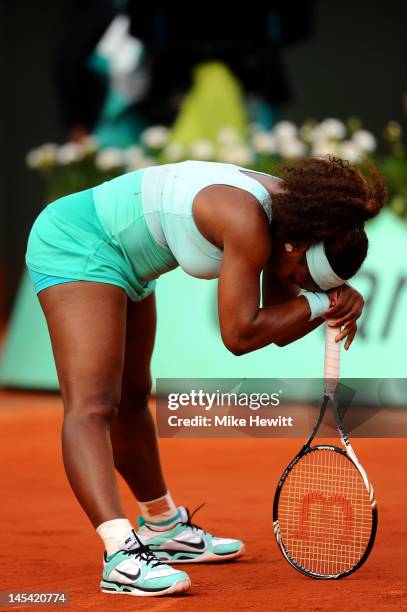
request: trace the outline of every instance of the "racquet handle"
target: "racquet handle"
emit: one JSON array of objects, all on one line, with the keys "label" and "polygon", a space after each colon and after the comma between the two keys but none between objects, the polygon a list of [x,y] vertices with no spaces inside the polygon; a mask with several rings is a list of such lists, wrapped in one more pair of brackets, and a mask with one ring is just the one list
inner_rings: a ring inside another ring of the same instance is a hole
[{"label": "racquet handle", "polygon": [[326,395],[332,398],[334,396],[339,379],[340,373],[340,356],[341,342],[335,342],[335,338],[340,331],[340,328],[329,327],[326,323],[325,348],[324,379],[324,385],[325,395]]}]

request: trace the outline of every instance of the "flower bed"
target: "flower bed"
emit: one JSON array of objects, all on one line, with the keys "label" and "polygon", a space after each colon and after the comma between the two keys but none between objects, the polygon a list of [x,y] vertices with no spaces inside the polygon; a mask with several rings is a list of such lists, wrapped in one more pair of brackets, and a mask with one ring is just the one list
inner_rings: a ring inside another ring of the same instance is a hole
[{"label": "flower bed", "polygon": [[389,193],[389,204],[396,213],[407,220],[407,160],[402,142],[401,126],[395,122],[389,122],[383,133],[389,151],[387,155],[377,155],[377,140],[373,134],[364,129],[359,119],[351,118],[345,123],[337,119],[326,119],[320,122],[308,119],[299,127],[288,121],[279,121],[271,131],[266,131],[256,124],[249,125],[249,137],[245,140],[232,128],[225,126],[219,131],[216,141],[199,140],[187,146],[183,146],[173,140],[171,130],[163,126],[152,126],[143,132],[140,145],[125,149],[111,148],[100,148],[96,139],[89,137],[78,143],[69,142],[60,146],[51,143],[45,144],[27,154],[27,162],[29,166],[41,172],[47,184],[49,201],[66,194],[90,187],[126,172],[157,164],[178,162],[187,159],[193,159],[231,163],[271,173],[274,166],[281,161],[299,158],[310,155],[334,155],[352,163],[362,163],[367,157],[373,160],[386,177]]}]

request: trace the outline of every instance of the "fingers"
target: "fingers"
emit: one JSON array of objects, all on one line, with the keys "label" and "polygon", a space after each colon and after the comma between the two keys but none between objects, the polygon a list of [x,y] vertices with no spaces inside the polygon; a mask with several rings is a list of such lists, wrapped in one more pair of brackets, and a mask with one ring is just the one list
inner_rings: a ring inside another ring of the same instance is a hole
[{"label": "fingers", "polygon": [[335,342],[339,342],[346,337],[347,339],[345,343],[345,350],[348,350],[352,343],[357,332],[357,325],[355,321],[351,323],[347,323],[342,331],[335,337]]},{"label": "fingers", "polygon": [[328,295],[330,302],[331,307],[335,305],[337,302],[338,296],[338,292],[336,288],[329,291],[328,290]]},{"label": "fingers", "polygon": [[333,306],[328,309],[325,313],[325,317],[328,319],[334,318],[336,319],[343,316],[348,312],[352,302],[350,299],[343,301],[339,298],[338,302]]},{"label": "fingers", "polygon": [[358,319],[363,310],[364,304],[363,297],[354,288],[349,285],[347,285],[337,290],[338,294],[338,298],[335,304],[328,308],[323,317],[328,320],[331,319],[335,319],[335,323],[332,327],[338,327],[345,324],[346,322]]},{"label": "fingers", "polygon": [[351,305],[353,301],[353,296],[348,292],[342,292],[339,296],[335,304],[328,309],[325,313],[326,318],[333,318],[337,319],[343,316],[348,312]]},{"label": "fingers", "polygon": [[[346,297],[342,300],[340,295],[339,301],[337,305],[328,309],[325,313],[324,317],[331,327],[339,327],[349,322],[357,320],[362,314],[364,303],[363,298],[359,295],[356,297],[351,295]],[[331,321],[331,319],[335,319],[335,321]]]},{"label": "fingers", "polygon": [[352,343],[357,332],[357,326],[356,323],[349,333],[347,339],[345,343],[345,350],[348,350]]},{"label": "fingers", "polygon": [[360,317],[362,310],[357,306],[352,307],[344,316],[339,318],[335,318],[335,321],[328,321],[328,326],[333,328],[340,327],[345,325],[356,321]]}]

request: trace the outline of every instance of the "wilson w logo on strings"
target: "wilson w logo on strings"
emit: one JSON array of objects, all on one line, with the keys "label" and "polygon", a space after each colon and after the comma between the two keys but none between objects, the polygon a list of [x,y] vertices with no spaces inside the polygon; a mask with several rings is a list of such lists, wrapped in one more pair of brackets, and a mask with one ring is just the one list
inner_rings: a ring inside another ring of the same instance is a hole
[{"label": "wilson w logo on strings", "polygon": [[350,500],[343,496],[338,494],[330,496],[326,496],[319,492],[312,492],[303,495],[301,502],[300,513],[300,524],[299,529],[295,531],[292,538],[300,540],[326,541],[329,536],[338,544],[349,545],[352,543],[353,530],[353,509]]}]

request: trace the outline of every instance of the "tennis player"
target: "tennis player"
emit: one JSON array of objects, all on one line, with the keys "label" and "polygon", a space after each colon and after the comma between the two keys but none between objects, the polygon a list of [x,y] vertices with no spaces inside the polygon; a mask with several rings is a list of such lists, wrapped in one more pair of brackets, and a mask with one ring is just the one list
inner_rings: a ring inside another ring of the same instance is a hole
[{"label": "tennis player", "polygon": [[[350,348],[364,304],[361,295],[346,282],[356,273],[366,256],[368,243],[363,224],[378,213],[385,201],[385,185],[379,172],[370,164],[368,176],[358,168],[333,157],[304,159],[281,168],[279,177],[224,163],[192,161],[155,166],[131,172],[96,187],[58,199],[47,206],[35,220],[28,241],[26,262],[47,321],[64,405],[62,446],[65,469],[74,493],[105,545],[101,591],[146,596],[184,592],[190,588],[189,576],[171,565],[188,562],[223,561],[239,557],[245,549],[241,540],[214,536],[192,523],[186,507],[177,506],[167,488],[160,464],[155,428],[147,403],[151,386],[150,363],[156,327],[155,282],[160,275],[179,266],[190,275],[204,279],[219,277],[218,298],[221,336],[226,347],[238,356],[273,343],[281,347],[303,337],[329,317],[338,329],[338,339],[346,337],[345,348]],[[125,515],[118,495],[115,467],[124,478],[138,502],[141,514],[138,531]]]}]

